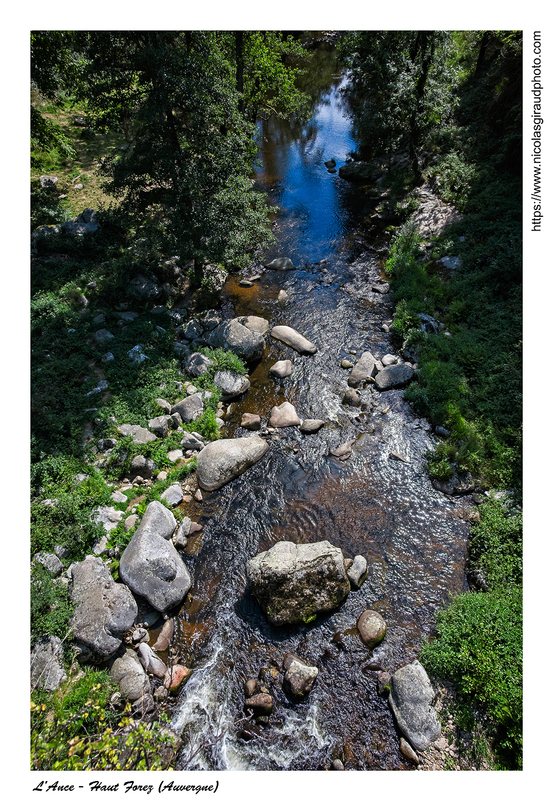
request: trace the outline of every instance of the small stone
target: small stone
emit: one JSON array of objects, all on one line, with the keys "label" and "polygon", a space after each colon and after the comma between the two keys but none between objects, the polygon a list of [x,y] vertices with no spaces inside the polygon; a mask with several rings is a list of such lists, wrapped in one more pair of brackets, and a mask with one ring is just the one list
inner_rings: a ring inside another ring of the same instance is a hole
[{"label": "small stone", "polygon": [[136,514],[131,514],[130,516],[126,518],[124,523],[125,531],[127,532],[131,530],[138,522],[140,517]]},{"label": "small stone", "polygon": [[392,450],[389,454],[389,458],[395,460],[403,462],[407,464],[410,464],[409,460],[404,456],[397,452],[393,451]]},{"label": "small stone", "polygon": [[185,680],[186,681],[192,673],[192,671],[188,668],[179,664],[176,664],[169,668],[168,668],[164,678],[164,687],[171,692],[176,692]]},{"label": "small stone", "polygon": [[332,770],[339,771],[344,771],[345,769],[343,762],[339,759],[335,759],[332,763]]},{"label": "small stone", "polygon": [[170,451],[167,455],[167,457],[172,463],[176,462],[184,456],[183,451],[180,449]]},{"label": "small stone", "polygon": [[402,737],[400,740],[400,751],[404,756],[415,764],[419,764],[419,759],[416,753],[406,739]]},{"label": "small stone", "polygon": [[344,358],[341,362],[340,366],[345,369],[351,368],[353,367],[353,363],[349,360],[345,359]]},{"label": "small stone", "polygon": [[364,644],[371,648],[375,647],[385,636],[387,628],[386,623],[380,614],[374,610],[368,609],[362,613],[357,622],[357,627],[360,637]]},{"label": "small stone", "polygon": [[245,709],[251,709],[255,714],[268,715],[272,713],[273,709],[273,698],[267,693],[259,693],[246,699],[245,704]]},{"label": "small stone", "polygon": [[307,434],[311,434],[315,433],[321,429],[324,425],[325,421],[318,419],[304,419],[300,427],[300,432]]},{"label": "small stone", "polygon": [[196,500],[201,502],[203,499],[203,497],[200,489],[197,489],[195,493],[194,492],[194,496]]},{"label": "small stone", "polygon": [[159,471],[156,477],[158,481],[163,481],[167,479],[167,472],[165,471]]}]

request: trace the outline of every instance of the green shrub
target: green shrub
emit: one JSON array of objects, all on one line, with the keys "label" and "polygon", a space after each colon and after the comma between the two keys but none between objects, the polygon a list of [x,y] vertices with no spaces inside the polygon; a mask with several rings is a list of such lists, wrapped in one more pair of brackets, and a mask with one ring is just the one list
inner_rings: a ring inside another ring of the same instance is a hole
[{"label": "green shrub", "polygon": [[500,589],[509,586],[522,584],[522,512],[498,500],[488,500],[479,507],[480,520],[472,527],[470,542],[470,556],[471,568],[483,570],[489,589]]},{"label": "green shrub", "polygon": [[439,613],[437,623],[437,638],[423,647],[419,658],[431,675],[452,679],[456,684],[461,705],[459,722],[466,727],[470,727],[471,710],[475,702],[483,705],[490,718],[495,749],[500,759],[499,767],[522,769],[522,590],[515,587],[508,590],[500,589],[484,593],[469,592],[455,597],[448,608]]},{"label": "green shrub", "polygon": [[106,672],[86,667],[83,675],[65,682],[54,692],[34,691],[31,701],[31,770],[160,770],[169,768],[167,753],[171,754],[171,736],[163,731],[158,722],[134,724],[128,716],[130,705],[122,713],[110,703],[111,696],[119,689]]},{"label": "green shrub", "polygon": [[31,575],[30,598],[31,628],[31,643],[44,634],[49,634],[57,636],[63,640],[68,632],[68,624],[72,614],[72,607],[69,600],[67,588],[62,582],[54,581],[46,569],[40,564],[35,563],[32,568]]}]

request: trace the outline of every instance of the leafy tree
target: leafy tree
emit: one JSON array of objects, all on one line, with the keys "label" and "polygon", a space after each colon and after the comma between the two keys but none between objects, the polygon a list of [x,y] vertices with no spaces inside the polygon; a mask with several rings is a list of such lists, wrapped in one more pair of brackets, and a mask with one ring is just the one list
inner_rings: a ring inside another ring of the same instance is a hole
[{"label": "leafy tree", "polygon": [[293,89],[293,73],[282,65],[281,56],[298,50],[285,42],[276,50],[277,35],[205,31],[109,32],[81,33],[81,40],[88,62],[81,88],[97,128],[127,130],[128,149],[103,163],[103,171],[109,179],[105,189],[122,200],[121,207],[136,223],[149,225],[149,236],[163,240],[164,246],[184,259],[195,259],[197,281],[201,281],[202,263],[219,262],[241,266],[249,262],[254,247],[267,245],[271,238],[264,196],[252,190],[251,174],[256,152],[254,119],[260,108],[270,108],[284,114],[299,108],[300,94]]},{"label": "leafy tree", "polygon": [[31,89],[36,94],[31,103],[31,138],[40,148],[49,149],[56,147],[70,158],[76,155],[70,141],[59,128],[42,114],[35,102],[41,97],[58,103],[60,92],[70,86],[76,81],[81,65],[81,61],[75,49],[75,38],[73,32],[59,31],[32,31],[31,36]]},{"label": "leafy tree", "polygon": [[455,71],[448,59],[451,45],[451,35],[445,32],[429,31],[366,31],[350,33],[342,45],[351,73],[351,81],[348,93],[354,102],[354,116],[357,132],[363,143],[363,149],[369,157],[407,149],[415,182],[420,183],[422,179],[417,151],[423,142],[426,133],[449,117],[452,107],[451,87],[455,80]]}]

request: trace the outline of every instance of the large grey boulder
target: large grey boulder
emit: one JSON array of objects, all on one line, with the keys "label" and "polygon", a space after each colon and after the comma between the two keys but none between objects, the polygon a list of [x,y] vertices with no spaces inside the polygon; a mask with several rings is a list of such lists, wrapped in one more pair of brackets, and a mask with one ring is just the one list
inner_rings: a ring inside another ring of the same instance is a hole
[{"label": "large grey boulder", "polygon": [[97,664],[103,662],[115,653],[121,645],[123,636],[133,624],[138,612],[137,604],[128,587],[115,582],[104,562],[98,557],[88,555],[84,560],[71,566],[71,578],[69,596],[74,608],[73,614],[69,624],[73,632],[73,640],[79,652],[79,661]]},{"label": "large grey boulder", "polygon": [[257,435],[249,437],[217,440],[209,443],[201,450],[197,458],[197,478],[199,486],[204,490],[211,491],[219,488],[240,475],[264,456],[269,447],[268,443]]},{"label": "large grey boulder", "polygon": [[435,694],[428,676],[421,663],[416,660],[397,671],[392,675],[389,703],[399,728],[415,749],[423,752],[433,742],[441,736],[441,728],[435,708],[431,705]]},{"label": "large grey boulder", "polygon": [[239,396],[247,391],[250,387],[250,382],[247,376],[237,373],[231,370],[220,370],[215,373],[213,381],[214,385],[222,390],[222,400],[225,401]]},{"label": "large grey boulder", "polygon": [[385,367],[376,375],[375,384],[378,390],[383,391],[406,386],[410,382],[414,375],[415,371],[409,365],[403,364],[397,364]]},{"label": "large grey boulder", "polygon": [[286,541],[281,541],[247,562],[246,575],[253,594],[273,625],[307,623],[312,622],[317,614],[332,611],[345,599],[351,588],[346,573],[342,551],[326,541],[299,545]]},{"label": "large grey boulder", "polygon": [[377,373],[377,359],[369,351],[365,351],[355,365],[348,379],[348,385],[351,387],[358,387],[362,382],[367,381]]},{"label": "large grey boulder", "polygon": [[44,634],[35,644],[31,651],[31,688],[34,689],[38,687],[50,691],[54,691],[67,676],[63,666],[63,648],[59,637]]},{"label": "large grey boulder", "polygon": [[156,610],[162,613],[182,602],[191,585],[191,577],[184,563],[170,540],[176,525],[175,517],[158,500],[149,504],[139,526],[121,557],[119,571],[122,581],[126,584],[137,594],[145,597]]},{"label": "large grey boulder", "polygon": [[289,326],[280,325],[272,328],[270,332],[271,337],[285,343],[301,354],[314,355],[317,351],[317,347],[302,335]]},{"label": "large grey boulder", "polygon": [[213,331],[206,335],[206,340],[211,348],[222,348],[228,350],[247,362],[257,361],[262,357],[265,345],[264,337],[259,333],[252,331],[240,322],[239,318],[225,321],[216,327]]}]

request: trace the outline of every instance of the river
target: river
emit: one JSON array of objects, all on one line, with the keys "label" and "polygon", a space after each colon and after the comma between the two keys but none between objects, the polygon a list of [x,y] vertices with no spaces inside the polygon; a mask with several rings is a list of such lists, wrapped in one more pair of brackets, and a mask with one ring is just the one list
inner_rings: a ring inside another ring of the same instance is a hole
[{"label": "river", "polygon": [[[434,441],[428,422],[416,416],[398,389],[379,394],[372,386],[360,390],[363,406],[354,408],[342,405],[349,372],[339,366],[344,357],[354,361],[366,349],[378,357],[394,351],[382,325],[393,313],[389,296],[371,291],[371,283],[380,280],[390,235],[365,221],[374,210],[369,194],[328,171],[323,162],[334,158],[337,170],[355,146],[339,89],[345,79],[330,69],[326,86],[320,89],[310,124],[294,129],[281,121],[267,120],[260,126],[260,159],[256,182],[279,208],[274,220],[276,243],[266,257],[290,256],[298,269],[284,274],[266,269],[250,288],[239,287],[240,276],[228,279],[222,305],[226,317],[251,314],[294,327],[319,347],[315,356],[300,356],[269,338],[263,359],[250,374],[251,388],[235,405],[225,427],[225,436],[245,436],[239,422],[244,411],[259,413],[266,423],[272,406],[290,400],[301,418],[321,418],[328,422],[316,435],[305,436],[296,428],[281,429],[269,439],[270,451],[256,466],[195,506],[195,517],[205,528],[189,540],[185,558],[193,576],[193,585],[176,620],[177,659],[194,670],[180,695],[171,725],[186,741],[177,768],[189,770],[324,770],[338,757],[348,770],[411,770],[413,766],[399,753],[399,736],[386,701],[376,693],[379,669],[391,672],[417,657],[423,639],[432,634],[436,613],[452,594],[466,589],[464,570],[468,527],[459,514],[463,501],[453,501],[433,488],[424,468],[424,454]],[[369,576],[360,590],[351,592],[341,608],[310,626],[275,628],[268,624],[246,586],[246,561],[282,539],[305,543],[326,539],[352,557],[363,553],[369,564]],[[293,704],[282,691],[281,664],[287,652],[295,653],[320,670],[312,691],[305,702]],[[244,721],[244,682],[261,675],[276,701],[268,726]],[[389,628],[382,644],[371,653],[359,639],[354,625],[366,607],[380,611]],[[281,380],[268,377],[268,368],[281,357],[293,360],[292,376]],[[333,448],[355,438],[352,457],[344,462],[328,454]],[[399,452],[409,463],[390,459],[390,451]],[[283,288],[288,297],[277,299]]]}]

